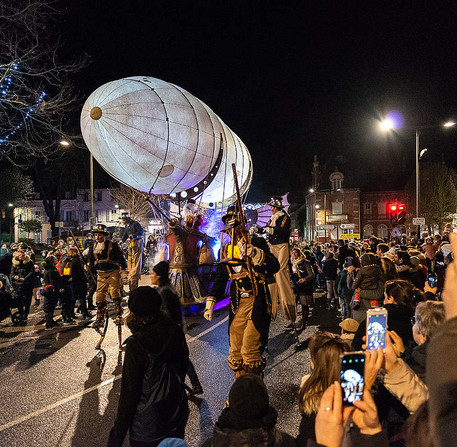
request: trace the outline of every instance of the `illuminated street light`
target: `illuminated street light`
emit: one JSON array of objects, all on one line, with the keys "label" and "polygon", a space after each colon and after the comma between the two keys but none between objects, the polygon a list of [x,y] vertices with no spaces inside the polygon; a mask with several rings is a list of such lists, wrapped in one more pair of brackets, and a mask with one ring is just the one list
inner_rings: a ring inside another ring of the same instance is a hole
[{"label": "illuminated street light", "polygon": [[422,149],[422,150],[419,155],[419,161],[422,157],[428,150],[427,148],[426,148]]},{"label": "illuminated street light", "polygon": [[395,124],[393,120],[389,118],[379,123],[381,130],[386,131],[391,130],[395,128]]},{"label": "illuminated street light", "polygon": [[314,193],[316,191],[312,188],[310,188],[309,191],[310,193]]},{"label": "illuminated street light", "polygon": [[13,207],[14,206],[13,203],[8,203],[9,208],[10,207]]},{"label": "illuminated street light", "polygon": [[119,205],[117,204],[115,204],[115,208],[118,209],[119,209]]},{"label": "illuminated street light", "polygon": [[316,204],[315,207],[317,209],[321,208],[320,207],[320,205]]},{"label": "illuminated street light", "polygon": [[[448,128],[453,126],[457,123],[450,121],[440,125],[428,125],[424,126],[414,127],[411,129],[415,129],[415,137],[416,146],[415,144],[416,154],[415,160],[416,182],[416,217],[419,217],[419,204],[420,186],[420,182],[419,161],[422,156],[428,149],[423,149],[419,154],[419,143],[421,131],[425,129],[444,127]],[[391,112],[387,115],[386,119],[380,122],[380,128],[384,131],[394,130],[394,129],[403,127],[400,120],[398,124],[395,118],[397,117],[401,118],[401,115],[396,112]],[[419,231],[420,225],[418,228],[418,238],[420,230]]]},{"label": "illuminated street light", "polygon": [[59,140],[59,144],[63,146],[70,146],[70,142],[66,140],[61,140],[60,142]]}]

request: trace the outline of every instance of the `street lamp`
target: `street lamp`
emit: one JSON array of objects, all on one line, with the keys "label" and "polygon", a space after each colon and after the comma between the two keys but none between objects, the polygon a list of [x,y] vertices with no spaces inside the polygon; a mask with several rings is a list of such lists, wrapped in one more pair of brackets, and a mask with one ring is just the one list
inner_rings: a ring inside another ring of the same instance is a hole
[{"label": "street lamp", "polygon": [[[14,224],[13,222],[14,218],[13,211],[11,214],[10,220],[10,224],[9,241],[11,245],[12,240],[12,236]],[[14,204],[10,202],[8,205],[9,208],[13,208],[14,206]]]},{"label": "street lamp", "polygon": [[63,140],[59,141],[59,144],[63,146],[70,146],[71,143],[69,141],[62,139]]},{"label": "street lamp", "polygon": [[[420,187],[419,180],[419,160],[422,156],[428,149],[423,149],[419,154],[419,143],[421,131],[425,129],[444,127],[448,128],[456,125],[456,122],[450,121],[440,125],[430,125],[426,126],[414,127],[415,131],[415,139],[416,143],[415,148],[415,154],[416,186],[416,217],[419,217],[419,211],[420,213],[419,204]],[[397,126],[395,122],[392,118],[387,118],[380,123],[380,128],[385,131],[395,130]]]}]

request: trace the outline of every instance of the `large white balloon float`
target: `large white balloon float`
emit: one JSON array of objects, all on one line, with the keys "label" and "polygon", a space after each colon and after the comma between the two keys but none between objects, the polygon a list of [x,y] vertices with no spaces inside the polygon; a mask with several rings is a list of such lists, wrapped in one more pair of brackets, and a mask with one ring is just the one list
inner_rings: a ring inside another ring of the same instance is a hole
[{"label": "large white balloon float", "polygon": [[235,162],[241,193],[248,191],[252,178],[252,160],[246,147],[237,135],[204,103],[181,87],[152,77],[134,76],[110,82],[101,86],[87,98],[81,114],[81,127],[84,141],[95,158],[106,171],[119,181],[142,192],[169,195],[179,194],[183,198],[194,198],[203,206],[210,207],[219,204],[228,204],[234,201],[235,192],[231,164]]},{"label": "large white balloon float", "polygon": [[[86,100],[81,115],[81,127],[84,141],[96,160],[112,176],[121,182],[147,194],[159,194],[182,199],[195,199],[200,206],[219,210],[234,202],[236,195],[232,167],[235,163],[241,193],[245,193],[249,188],[252,178],[252,160],[245,145],[208,106],[185,90],[173,84],[152,77],[136,76],[110,82],[98,88]],[[170,251],[170,278],[180,293],[183,304],[188,305],[203,301],[207,291],[200,278],[203,266],[198,266],[198,253],[197,242],[206,236],[195,229],[189,229],[172,221],[168,226],[167,239]]]}]

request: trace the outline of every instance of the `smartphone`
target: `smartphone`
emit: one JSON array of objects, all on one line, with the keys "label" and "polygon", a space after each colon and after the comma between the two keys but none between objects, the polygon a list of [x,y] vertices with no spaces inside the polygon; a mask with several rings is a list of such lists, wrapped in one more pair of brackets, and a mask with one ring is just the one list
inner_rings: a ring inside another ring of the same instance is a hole
[{"label": "smartphone", "polygon": [[372,308],[367,311],[367,327],[366,340],[367,350],[376,350],[380,346],[383,350],[385,347],[386,340],[387,318],[387,310],[384,308]]},{"label": "smartphone", "polygon": [[430,287],[432,288],[436,287],[437,283],[437,279],[436,275],[432,274],[428,276],[427,280],[428,282]]},{"label": "smartphone", "polygon": [[340,381],[343,398],[343,405],[352,405],[355,400],[362,400],[364,385],[365,359],[365,352],[351,352],[341,355]]}]

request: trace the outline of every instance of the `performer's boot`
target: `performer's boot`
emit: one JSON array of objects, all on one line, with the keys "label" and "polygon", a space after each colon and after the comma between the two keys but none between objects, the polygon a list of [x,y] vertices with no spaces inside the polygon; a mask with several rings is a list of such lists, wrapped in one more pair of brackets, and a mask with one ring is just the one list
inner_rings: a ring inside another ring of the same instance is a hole
[{"label": "performer's boot", "polygon": [[243,373],[247,373],[254,374],[260,376],[263,380],[264,376],[264,371],[266,364],[266,360],[262,357],[260,357],[260,359],[254,362],[248,363],[244,363],[243,366]]},{"label": "performer's boot", "polygon": [[233,371],[235,376],[235,380],[242,375],[246,373],[245,372],[243,368],[243,359],[237,360],[230,357],[229,356],[228,361],[229,366]]},{"label": "performer's boot", "polygon": [[118,299],[113,299],[114,309],[115,314],[114,323],[117,325],[122,325],[123,323],[122,319],[123,309],[121,303],[121,298],[116,298]]},{"label": "performer's boot", "polygon": [[97,312],[96,319],[92,325],[93,328],[97,329],[103,326],[104,324],[105,313],[106,307],[106,301],[98,303],[97,304]]}]

